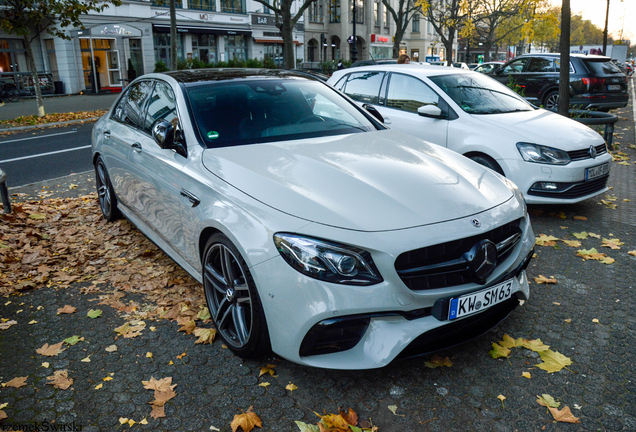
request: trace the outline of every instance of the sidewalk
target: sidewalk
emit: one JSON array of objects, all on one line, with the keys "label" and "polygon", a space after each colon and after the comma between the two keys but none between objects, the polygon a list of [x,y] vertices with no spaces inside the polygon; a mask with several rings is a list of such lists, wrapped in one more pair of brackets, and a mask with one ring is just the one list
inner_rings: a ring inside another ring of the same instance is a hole
[{"label": "sidewalk", "polygon": [[[82,111],[91,111],[103,109],[109,109],[119,94],[103,94],[98,95],[90,94],[82,94],[80,95],[66,95],[44,98],[44,106],[46,114],[59,113],[66,113]],[[18,117],[36,115],[37,113],[37,102],[35,98],[24,98],[16,102],[5,102],[4,106],[0,107],[0,120],[10,120]]]}]

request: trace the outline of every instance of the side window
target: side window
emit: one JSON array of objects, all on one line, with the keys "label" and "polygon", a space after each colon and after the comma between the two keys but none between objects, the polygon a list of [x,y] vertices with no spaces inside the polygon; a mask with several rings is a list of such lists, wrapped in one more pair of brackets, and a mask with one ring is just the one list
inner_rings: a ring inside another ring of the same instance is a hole
[{"label": "side window", "polygon": [[119,104],[123,104],[120,111],[119,106],[116,109],[115,115],[118,120],[131,126],[141,128],[143,124],[144,105],[149,93],[152,88],[152,81],[141,81],[132,85],[125,96]]},{"label": "side window", "polygon": [[537,73],[554,72],[555,70],[555,66],[553,60],[547,58],[535,57],[537,58],[532,58],[526,72],[533,72]]},{"label": "side window", "polygon": [[529,59],[527,58],[523,58],[516,60],[508,64],[504,67],[503,72],[505,74],[510,74],[519,73],[523,72],[525,66]]},{"label": "side window", "polygon": [[[556,68],[556,72],[560,72],[560,58],[555,58],[554,63],[555,61]],[[572,63],[570,61],[570,73],[574,73],[576,72],[574,67]]]},{"label": "side window", "polygon": [[374,104],[378,104],[378,96],[380,92],[380,88],[384,76],[384,72],[373,72],[364,72],[352,73],[347,81],[345,93],[353,99],[360,102]]},{"label": "side window", "polygon": [[157,81],[150,99],[143,129],[147,132],[151,134],[151,129],[154,123],[159,120],[164,120],[170,122],[176,127],[178,122],[175,97],[171,87],[165,83]]},{"label": "side window", "polygon": [[349,75],[344,75],[334,86],[334,88],[340,91],[343,91],[345,83],[346,83],[348,76]]},{"label": "side window", "polygon": [[399,74],[392,74],[390,79],[386,104],[388,107],[395,108],[409,112],[416,113],[418,108],[424,105],[438,105],[439,97],[430,87],[418,79],[410,76]]}]

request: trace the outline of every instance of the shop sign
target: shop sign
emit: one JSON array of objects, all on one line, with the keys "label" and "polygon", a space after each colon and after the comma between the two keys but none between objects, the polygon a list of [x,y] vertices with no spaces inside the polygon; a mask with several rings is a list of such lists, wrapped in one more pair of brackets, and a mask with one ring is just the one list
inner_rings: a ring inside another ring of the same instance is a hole
[{"label": "shop sign", "polygon": [[[209,13],[202,13],[183,11],[179,11],[180,16],[187,20],[195,20],[215,23],[234,24],[249,24],[250,20],[248,16],[241,16],[225,14]],[[169,14],[164,11],[155,10],[155,18],[170,20]]]},{"label": "shop sign", "polygon": [[382,36],[374,34],[371,34],[371,42],[377,42],[388,43],[390,38]]},{"label": "shop sign", "polygon": [[102,25],[91,28],[91,35],[112,36],[141,36],[141,31],[135,28],[125,26],[117,24],[112,24],[108,25]]},{"label": "shop sign", "polygon": [[276,25],[276,21],[274,16],[270,15],[259,15],[253,14],[252,17],[252,24],[255,25],[275,26]]}]

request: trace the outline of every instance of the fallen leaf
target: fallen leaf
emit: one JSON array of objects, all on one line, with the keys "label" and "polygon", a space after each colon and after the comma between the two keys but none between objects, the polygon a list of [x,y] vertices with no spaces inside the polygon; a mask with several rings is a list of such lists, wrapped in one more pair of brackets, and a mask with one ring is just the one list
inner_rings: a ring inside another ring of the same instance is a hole
[{"label": "fallen leaf", "polygon": [[242,428],[243,432],[249,432],[256,427],[262,428],[262,422],[258,415],[253,412],[253,407],[249,407],[247,411],[241,414],[235,415],[233,420],[231,423],[231,427],[233,432],[237,431],[239,427]]},{"label": "fallen leaf", "polygon": [[450,361],[449,357],[442,358],[438,355],[434,355],[430,361],[425,361],[425,365],[430,368],[444,367],[444,366],[448,367],[452,367],[453,363]]},{"label": "fallen leaf", "polygon": [[38,322],[35,320],[31,320],[31,321],[27,323],[30,325],[35,324]]},{"label": "fallen leaf", "polygon": [[540,276],[534,278],[535,282],[536,282],[539,284],[555,284],[558,282],[557,281],[554,277],[548,278],[542,275],[538,275]]},{"label": "fallen leaf", "polygon": [[199,312],[196,317],[196,319],[201,320],[203,321],[211,318],[211,316],[208,308],[207,307],[203,307]]},{"label": "fallen leaf", "polygon": [[13,320],[8,321],[3,323],[0,323],[0,330],[5,330],[9,328],[14,325],[18,324],[17,321]]},{"label": "fallen leaf", "polygon": [[509,348],[518,347],[522,346],[522,339],[520,338],[514,339],[508,335],[506,333],[503,337],[503,341],[498,342],[502,347]]},{"label": "fallen leaf", "polygon": [[115,345],[111,345],[107,347],[104,349],[108,352],[113,352],[117,351],[117,346]]},{"label": "fallen leaf", "polygon": [[114,329],[114,331],[125,338],[133,338],[139,336],[146,327],[146,323],[144,321],[132,320],[134,321],[127,322],[123,325]]},{"label": "fallen leaf", "polygon": [[151,379],[148,381],[141,381],[145,389],[153,390],[157,390],[161,392],[167,391],[176,387],[176,384],[172,385],[172,377],[168,377],[158,380],[151,376]]},{"label": "fallen leaf", "polygon": [[578,410],[579,410],[583,407],[582,406],[577,404],[573,404],[573,407]]},{"label": "fallen leaf", "polygon": [[581,247],[581,242],[577,240],[566,240],[564,239],[562,240],[567,246],[572,247]]},{"label": "fallen leaf", "polygon": [[594,238],[599,239],[601,238],[601,235],[600,235],[593,233],[591,233],[590,231],[589,236]]},{"label": "fallen leaf", "polygon": [[522,345],[523,347],[535,352],[543,352],[549,350],[549,346],[544,344],[541,340],[542,339],[537,339],[533,340],[523,339],[522,341]]},{"label": "fallen leaf", "polygon": [[54,372],[52,376],[47,377],[47,383],[45,384],[50,384],[57,388],[64,390],[68,389],[73,383],[73,379],[68,377],[68,370],[59,370]]},{"label": "fallen leaf", "polygon": [[571,412],[569,407],[565,406],[561,411],[556,408],[548,407],[549,410],[552,414],[554,418],[557,422],[580,423],[580,419],[573,416]]},{"label": "fallen leaf", "polygon": [[541,405],[546,407],[550,407],[557,408],[561,405],[559,401],[558,403],[553,397],[548,394],[542,394],[541,396],[537,396],[537,398],[536,402]]},{"label": "fallen leaf", "polygon": [[120,425],[126,424],[129,420],[128,418],[119,418],[119,421]]},{"label": "fallen leaf", "polygon": [[610,257],[607,257],[600,260],[600,262],[604,264],[611,264],[615,262],[615,259]]},{"label": "fallen leaf", "polygon": [[560,240],[552,235],[548,236],[544,234],[540,234],[535,240],[535,244],[541,246],[555,246],[556,244],[556,240]]},{"label": "fallen leaf", "polygon": [[595,323],[600,324],[600,321],[599,320],[595,318],[596,319],[592,319],[592,322]]},{"label": "fallen leaf", "polygon": [[527,372],[523,372],[521,376],[529,379],[531,378],[531,374],[530,373],[526,371]]},{"label": "fallen leaf", "polygon": [[493,359],[502,357],[505,358],[509,357],[511,350],[496,343],[492,343],[493,349],[489,353]]},{"label": "fallen leaf", "polygon": [[586,232],[583,232],[579,233],[572,233],[574,237],[575,237],[582,240],[587,239],[589,234]]},{"label": "fallen leaf", "polygon": [[500,394],[500,395],[497,396],[497,400],[498,398],[502,403],[502,408],[504,407],[504,403],[503,403],[506,398],[506,397]]},{"label": "fallen leaf", "polygon": [[104,382],[109,381],[114,379],[110,376],[106,376],[108,377],[103,378],[103,381],[106,381]]},{"label": "fallen leaf", "polygon": [[103,387],[103,383],[101,383],[95,386],[95,390],[98,390],[102,388]]},{"label": "fallen leaf", "polygon": [[84,338],[77,335],[75,335],[65,339],[64,340],[63,342],[68,344],[70,345],[74,345],[78,343],[79,342],[84,340]]},{"label": "fallen leaf", "polygon": [[636,256],[636,250],[632,250],[634,251],[629,251],[628,254],[634,256]]},{"label": "fallen leaf", "polygon": [[196,328],[196,324],[194,320],[193,320],[188,317],[180,317],[178,318],[177,319],[177,324],[181,326],[178,330],[178,331],[182,331],[189,335],[189,334],[193,333]]},{"label": "fallen leaf", "polygon": [[622,242],[617,238],[609,239],[604,238],[603,237],[601,246],[610,248],[614,250],[615,249],[621,249],[620,246],[625,244]]},{"label": "fallen leaf", "polygon": [[550,350],[546,350],[539,353],[543,362],[534,366],[544,370],[549,373],[557,372],[561,370],[565,367],[571,365],[572,363],[571,359],[565,356],[558,352]]},{"label": "fallen leaf", "polygon": [[3,386],[17,388],[19,388],[26,385],[26,382],[28,378],[28,376],[24,376],[26,377],[18,377],[14,378],[6,383],[3,384]]},{"label": "fallen leaf", "polygon": [[387,407],[394,415],[399,416],[405,417],[405,415],[397,414],[397,409],[398,409],[397,405],[390,405]]},{"label": "fallen leaf", "polygon": [[572,320],[570,319],[565,319],[563,320],[567,323],[571,323]]},{"label": "fallen leaf", "polygon": [[91,362],[90,355],[80,360],[81,362],[85,362],[86,363]]},{"label": "fallen leaf", "polygon": [[274,369],[278,366],[272,364],[268,364],[266,367],[262,367],[260,370],[259,377],[267,373],[274,377],[275,371]]},{"label": "fallen leaf", "polygon": [[147,352],[145,357],[148,358],[152,358],[153,356],[154,355],[150,352]]},{"label": "fallen leaf", "polygon": [[131,427],[135,424],[137,423],[132,419],[131,419],[127,422],[129,425],[129,427]]},{"label": "fallen leaf", "polygon": [[268,382],[262,382],[258,384],[258,386],[265,387],[269,386],[270,385],[272,384]]},{"label": "fallen leaf", "polygon": [[92,309],[88,311],[87,316],[90,318],[94,319],[100,317],[102,314],[102,310],[98,309],[94,310]]},{"label": "fallen leaf", "polygon": [[60,308],[57,309],[57,314],[69,314],[73,313],[77,311],[77,308],[70,305],[65,305],[64,307]]},{"label": "fallen leaf", "polygon": [[42,214],[34,213],[29,215],[29,218],[35,220],[41,220],[46,218],[46,215]]},{"label": "fallen leaf", "polygon": [[603,253],[599,253],[596,248],[592,248],[587,250],[583,249],[582,249],[577,252],[577,255],[582,257],[586,260],[600,260],[606,257],[607,256]]},{"label": "fallen leaf", "polygon": [[558,302],[551,302],[555,305],[561,306],[560,305],[562,304]]},{"label": "fallen leaf", "polygon": [[587,219],[587,217],[581,216],[574,216],[573,219],[576,220],[586,221]]},{"label": "fallen leaf", "polygon": [[216,333],[216,329],[200,328],[196,328],[193,333],[198,338],[195,344],[210,344],[214,341]]},{"label": "fallen leaf", "polygon": [[185,352],[180,355],[176,356],[180,361],[183,357],[187,356],[187,353]]},{"label": "fallen leaf", "polygon": [[50,363],[48,362],[43,362],[42,365],[42,367],[47,368],[51,367],[50,366]]},{"label": "fallen leaf", "polygon": [[301,432],[320,432],[320,427],[317,425],[306,424],[306,423],[299,421],[295,421],[296,424]]},{"label": "fallen leaf", "polygon": [[139,422],[139,424],[146,425],[148,424],[148,422],[146,418],[145,418]]},{"label": "fallen leaf", "polygon": [[291,392],[299,388],[297,386],[290,382],[285,388]]},{"label": "fallen leaf", "polygon": [[50,345],[46,343],[40,348],[36,350],[36,353],[46,356],[56,356],[65,350],[66,349],[62,349],[62,346],[63,342],[59,342],[61,343]]}]

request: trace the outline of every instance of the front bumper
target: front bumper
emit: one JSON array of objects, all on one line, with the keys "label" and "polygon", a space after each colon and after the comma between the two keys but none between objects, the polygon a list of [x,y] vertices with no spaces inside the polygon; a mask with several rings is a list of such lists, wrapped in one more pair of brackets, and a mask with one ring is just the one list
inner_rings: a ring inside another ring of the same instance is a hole
[{"label": "front bumper", "polygon": [[[364,287],[325,283],[305,276],[295,271],[281,257],[275,257],[250,269],[260,293],[267,321],[273,351],[280,356],[297,363],[324,368],[351,369],[369,369],[385,366],[399,356],[412,355],[442,348],[436,341],[427,342],[426,337],[436,334],[451,345],[460,342],[472,333],[459,331],[464,337],[444,338],[445,327],[456,328],[477,319],[493,315],[480,323],[480,333],[487,330],[506,316],[519,299],[529,299],[529,287],[523,270],[534,244],[534,236],[527,216],[525,214],[521,239],[512,252],[497,268],[484,285],[472,283],[445,288],[416,291],[408,289],[398,275],[394,266],[396,257],[404,251],[453,240],[452,236],[465,237],[466,233],[473,234],[479,230],[469,225],[473,217],[399,231],[368,233],[339,230],[314,224],[306,228],[302,234],[334,239],[359,246],[371,252],[373,259],[384,279],[383,283]],[[514,277],[513,301],[504,306],[496,305],[482,312],[452,321],[436,318],[434,310],[439,301],[481,290],[498,282],[505,277]],[[488,231],[504,223],[522,217],[520,205],[512,198],[506,203],[475,216],[484,222],[481,230]],[[334,337],[334,346],[330,346],[329,337]],[[508,311],[502,314],[501,307]]]},{"label": "front bumper", "polygon": [[[527,162],[521,159],[505,160],[507,177],[515,183],[523,193],[528,204],[545,204],[576,203],[606,192],[608,189],[606,185],[608,176],[598,178],[586,181],[585,176],[586,169],[607,163],[611,165],[612,157],[608,152],[593,159],[588,159],[573,161],[566,165],[552,165]],[[558,184],[558,190],[553,192],[540,189],[537,184],[541,182],[549,182]]]}]

